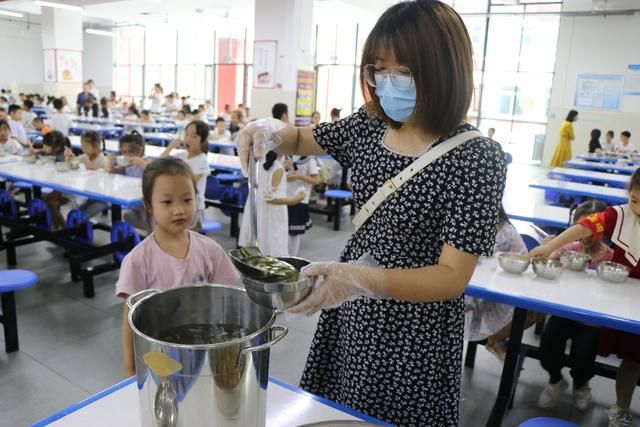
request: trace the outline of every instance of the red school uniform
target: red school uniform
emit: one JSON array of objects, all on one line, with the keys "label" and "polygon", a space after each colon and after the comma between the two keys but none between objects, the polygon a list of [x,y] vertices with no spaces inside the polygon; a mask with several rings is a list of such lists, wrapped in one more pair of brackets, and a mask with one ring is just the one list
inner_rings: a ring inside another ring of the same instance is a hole
[{"label": "red school uniform", "polygon": [[[631,269],[630,276],[634,278],[640,279],[640,221],[631,211],[628,204],[608,208],[602,212],[593,214],[577,223],[593,231],[593,238],[603,236],[609,239],[614,245],[613,262],[623,264]],[[598,353],[606,357],[613,353],[622,359],[627,358],[640,364],[640,336],[626,332],[603,328],[601,329]]]}]

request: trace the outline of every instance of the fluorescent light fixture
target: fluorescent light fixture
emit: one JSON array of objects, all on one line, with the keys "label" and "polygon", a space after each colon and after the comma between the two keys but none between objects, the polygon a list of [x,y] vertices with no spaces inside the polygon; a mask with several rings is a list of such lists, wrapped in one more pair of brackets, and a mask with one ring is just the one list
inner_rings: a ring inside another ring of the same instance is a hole
[{"label": "fluorescent light fixture", "polygon": [[25,16],[21,13],[10,11],[4,10],[0,10],[0,15],[5,16],[20,18],[21,18]]},{"label": "fluorescent light fixture", "polygon": [[100,30],[88,28],[84,30],[86,31],[85,32],[89,34],[105,36],[110,37],[114,37],[114,33],[110,31]]},{"label": "fluorescent light fixture", "polygon": [[37,5],[55,8],[58,8],[76,11],[82,11],[83,7],[54,2],[37,0],[33,2]]}]

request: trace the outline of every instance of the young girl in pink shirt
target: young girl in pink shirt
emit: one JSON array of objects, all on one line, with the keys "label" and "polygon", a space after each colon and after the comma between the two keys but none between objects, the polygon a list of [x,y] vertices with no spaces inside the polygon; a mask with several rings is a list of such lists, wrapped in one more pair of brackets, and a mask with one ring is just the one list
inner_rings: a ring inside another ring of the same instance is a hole
[{"label": "young girl in pink shirt", "polygon": [[[224,250],[212,240],[188,229],[196,214],[196,189],[193,174],[189,166],[182,160],[169,157],[153,161],[145,168],[142,179],[142,189],[145,210],[153,217],[157,228],[124,258],[116,288],[116,295],[124,299],[141,290],[150,288],[165,289],[186,285],[202,283],[235,284],[239,280],[239,276]],[[125,304],[122,328],[122,341],[125,372],[129,376],[135,373],[132,333],[128,323],[128,310]]]}]

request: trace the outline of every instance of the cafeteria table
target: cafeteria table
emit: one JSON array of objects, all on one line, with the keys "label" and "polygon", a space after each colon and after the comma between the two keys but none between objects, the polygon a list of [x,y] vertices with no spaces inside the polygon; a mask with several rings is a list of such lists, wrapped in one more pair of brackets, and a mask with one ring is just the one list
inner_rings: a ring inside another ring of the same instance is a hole
[{"label": "cafeteria table", "polygon": [[103,136],[107,136],[123,132],[121,127],[103,125],[89,124],[75,122],[69,130],[69,131],[73,133],[81,133],[87,131],[94,131],[98,133]]},{"label": "cafeteria table", "polygon": [[149,123],[134,121],[124,121],[120,120],[115,122],[115,125],[125,128],[141,128],[146,131],[150,130],[157,132],[168,132],[173,131],[174,133],[178,129],[176,125],[172,123]]},{"label": "cafeteria table", "polygon": [[629,181],[629,177],[625,175],[607,173],[605,172],[589,171],[581,169],[569,168],[560,168],[558,167],[551,170],[548,174],[549,178],[564,178],[575,182],[588,183],[602,183],[614,187],[625,188]]},{"label": "cafeteria table", "polygon": [[[83,427],[87,426],[96,427],[140,427],[139,407],[135,377],[131,377],[91,397],[36,423],[31,427]],[[318,422],[336,420],[366,421],[372,424],[389,425],[326,399],[308,393],[296,387],[275,378],[271,377],[268,384],[267,393],[266,427],[289,427]]]},{"label": "cafeteria table", "polygon": [[541,205],[526,206],[518,203],[516,206],[509,206],[506,210],[507,215],[510,219],[530,222],[540,226],[547,226],[564,229],[569,225],[570,209],[564,207],[540,204]]},{"label": "cafeteria table", "polygon": [[628,194],[625,189],[599,186],[544,178],[545,179],[538,179],[528,187],[553,191],[560,193],[575,196],[579,196],[599,199],[614,203],[626,203],[628,199]]},{"label": "cafeteria table", "polygon": [[569,161],[565,162],[565,165],[574,168],[609,172],[622,174],[629,175],[633,173],[638,167],[624,165],[614,164],[601,163],[597,162],[591,162],[584,160],[574,159]]},{"label": "cafeteria table", "polygon": [[81,170],[71,170],[64,172],[56,172],[53,165],[31,164],[25,163],[19,157],[12,163],[0,163],[0,177],[8,180],[25,182],[33,186],[34,196],[38,198],[42,187],[46,187],[66,193],[81,196],[111,204],[111,212],[112,222],[120,221],[122,208],[129,209],[142,204],[142,193],[139,179],[118,174],[113,174],[103,171]]},{"label": "cafeteria table", "polygon": [[625,164],[632,165],[640,165],[640,162],[634,161],[628,158],[621,158],[623,159],[615,158],[610,158],[597,156],[590,154],[586,155],[577,155],[576,157],[579,159],[592,162],[611,163],[616,163],[621,162]]},{"label": "cafeteria table", "polygon": [[471,296],[510,305],[515,307],[506,358],[503,367],[498,394],[486,426],[499,427],[505,414],[514,389],[526,315],[528,310],[557,316],[599,326],[640,334],[640,312],[637,308],[637,301],[640,301],[640,280],[628,278],[624,283],[614,284],[602,281],[592,269],[584,272],[563,271],[561,277],[555,281],[538,278],[530,269],[521,275],[514,275],[501,270],[495,257],[480,260],[464,294]]}]

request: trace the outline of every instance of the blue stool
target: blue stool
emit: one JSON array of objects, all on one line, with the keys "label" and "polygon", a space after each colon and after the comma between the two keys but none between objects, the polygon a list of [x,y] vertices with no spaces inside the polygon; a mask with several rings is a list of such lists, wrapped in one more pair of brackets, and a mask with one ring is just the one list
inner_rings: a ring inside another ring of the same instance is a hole
[{"label": "blue stool", "polygon": [[222,173],[215,176],[221,184],[228,184],[240,181],[245,178],[238,174],[228,173]]},{"label": "blue stool", "polygon": [[[329,206],[333,201],[333,207],[328,206],[329,211],[328,218],[330,222],[333,218],[334,224],[333,230],[340,231],[341,212],[343,204],[347,202],[352,202],[353,196],[351,191],[333,189],[325,191],[325,196]],[[353,205],[352,210],[353,212]]]},{"label": "blue stool", "polygon": [[580,426],[571,422],[559,419],[554,418],[542,417],[531,419],[519,425],[519,427],[578,427]]},{"label": "blue stool", "polygon": [[220,223],[214,220],[210,219],[205,219],[201,229],[200,229],[199,233],[205,235],[218,231],[220,231],[222,227]]},{"label": "blue stool", "polygon": [[19,350],[16,309],[14,292],[31,286],[35,284],[37,280],[37,276],[33,272],[24,270],[4,270],[0,272],[0,299],[2,310],[2,314],[0,317],[0,321],[3,325],[5,342],[5,349],[8,354]]}]

